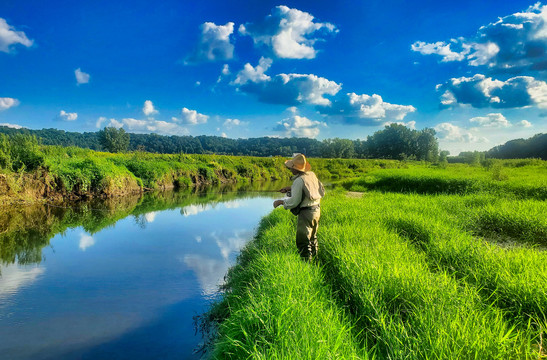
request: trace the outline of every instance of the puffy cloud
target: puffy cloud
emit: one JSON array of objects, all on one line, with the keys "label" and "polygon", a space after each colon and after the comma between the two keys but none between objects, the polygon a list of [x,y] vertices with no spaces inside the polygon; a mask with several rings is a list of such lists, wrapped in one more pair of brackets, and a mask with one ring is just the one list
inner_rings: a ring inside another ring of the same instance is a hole
[{"label": "puffy cloud", "polygon": [[520,120],[522,121],[517,122],[515,125],[519,127],[523,127],[525,128],[532,127],[532,125],[529,121],[525,120]]},{"label": "puffy cloud", "polygon": [[0,126],[4,126],[9,128],[20,129],[25,127],[22,126],[17,124],[5,123],[0,123]]},{"label": "puffy cloud", "polygon": [[228,129],[232,129],[232,128],[248,124],[238,119],[226,119],[223,124],[224,127]]},{"label": "puffy cloud", "polygon": [[495,22],[481,27],[474,36],[468,39],[463,38],[453,39],[448,43],[443,42],[427,43],[419,41],[412,44],[411,49],[425,55],[434,54],[441,56],[443,62],[454,61],[466,61],[471,66],[485,66],[495,71],[517,73],[529,70],[535,70],[539,71],[547,69],[547,6],[537,3],[524,11],[500,18]]},{"label": "puffy cloud", "polygon": [[121,120],[112,119],[108,119],[104,117],[100,117],[97,121],[96,125],[98,129],[104,125],[105,123],[107,127],[124,128],[126,131],[136,133],[155,133],[163,135],[188,135],[189,131],[185,128],[174,122],[170,122],[152,119],[146,119],[142,120],[131,118],[125,118]]},{"label": "puffy cloud", "polygon": [[259,100],[266,103],[292,105],[297,105],[303,103],[317,105],[329,105],[331,101],[323,96],[328,95],[335,95],[341,89],[341,85],[333,81],[311,74],[280,74],[270,77],[264,73],[270,66],[272,62],[271,59],[261,58],[258,65],[254,67],[247,63],[244,67],[237,75],[232,85],[237,86],[241,91],[257,95]]},{"label": "puffy cloud", "polygon": [[464,51],[458,52],[454,52],[451,48],[451,44],[443,42],[429,43],[418,41],[411,45],[411,49],[424,55],[436,54],[443,57],[442,62],[456,61],[460,61],[465,59],[465,55],[469,52],[469,48]]},{"label": "puffy cloud", "polygon": [[318,136],[320,132],[320,127],[326,127],[326,123],[311,120],[305,117],[297,115],[294,115],[279,122],[277,127],[274,128],[275,131],[281,131],[285,137],[301,137],[314,138]]},{"label": "puffy cloud", "polygon": [[487,142],[489,141],[486,138],[479,136],[474,135],[473,133],[465,129],[447,122],[436,125],[434,128],[439,139],[450,142],[470,143]]},{"label": "puffy cloud", "polygon": [[234,45],[230,41],[230,36],[234,30],[234,22],[229,22],[224,25],[217,25],[211,22],[205,22],[200,26],[201,32],[197,47],[191,55],[186,59],[186,63],[191,64],[206,62],[223,61],[228,60],[233,58]]},{"label": "puffy cloud", "polygon": [[64,111],[66,110],[61,110],[59,114],[58,118],[63,121],[73,121],[77,120],[78,116],[78,114],[76,113],[71,113]]},{"label": "puffy cloud", "polygon": [[450,106],[460,104],[468,104],[477,108],[489,107],[500,108],[516,108],[535,105],[541,108],[547,108],[547,83],[528,76],[519,76],[511,78],[505,81],[496,80],[480,74],[470,77],[453,78],[444,84],[437,85],[437,90],[443,92],[441,99],[441,104],[445,106]]},{"label": "puffy cloud", "polygon": [[239,126],[241,123],[241,121],[237,119],[227,119],[224,123],[223,125],[226,126]]},{"label": "puffy cloud", "polygon": [[394,123],[396,124],[405,126],[409,128],[410,129],[416,129],[416,121],[410,121],[408,122],[386,122],[381,125],[385,126],[389,126],[389,125]]},{"label": "puffy cloud", "polygon": [[221,70],[222,75],[226,75],[225,76],[230,74],[229,66],[228,64],[224,64],[222,71]]},{"label": "puffy cloud", "polygon": [[475,117],[470,119],[470,122],[475,123],[480,126],[485,127],[497,127],[501,128],[506,127],[510,127],[511,123],[500,113],[491,113],[486,116],[482,117]]},{"label": "puffy cloud", "polygon": [[80,234],[79,246],[80,250],[84,251],[89,247],[93,246],[95,243],[95,241],[92,236],[82,233]]},{"label": "puffy cloud", "polygon": [[89,83],[90,79],[90,75],[89,74],[82,71],[81,70],[80,68],[79,68],[75,70],[75,75],[77,83],[77,85]]},{"label": "puffy cloud", "polygon": [[320,39],[321,33],[329,33],[336,32],[335,26],[329,23],[322,23],[314,22],[314,17],[310,14],[296,9],[292,9],[282,5],[274,8],[271,14],[261,21],[253,23],[247,23],[239,26],[239,33],[243,35],[248,35],[252,37],[255,45],[262,45],[271,49],[277,58],[308,59],[315,58],[317,51],[313,45]]},{"label": "puffy cloud", "polygon": [[26,47],[29,47],[33,45],[33,40],[28,39],[26,35],[23,31],[18,31],[12,26],[7,23],[5,19],[0,18],[0,51],[7,53],[9,53],[15,45],[19,44]]},{"label": "puffy cloud", "polygon": [[191,110],[184,107],[181,112],[181,121],[185,124],[193,125],[202,124],[206,123],[209,117],[209,116],[198,113],[196,110]]},{"label": "puffy cloud", "polygon": [[393,121],[401,121],[405,118],[407,114],[417,110],[411,105],[400,105],[384,102],[381,96],[376,94],[371,95],[360,95],[353,93],[348,93],[343,96],[338,97],[328,106],[319,106],[318,109],[322,114],[340,117],[342,121],[349,123],[353,123],[361,125],[378,125],[378,121],[386,120]]},{"label": "puffy cloud", "polygon": [[0,111],[3,111],[15,106],[19,105],[19,101],[17,99],[6,97],[2,98],[0,98]]},{"label": "puffy cloud", "polygon": [[145,116],[152,116],[159,113],[154,107],[152,101],[148,100],[147,99],[144,103],[143,109],[142,110]]},{"label": "puffy cloud", "polygon": [[243,69],[237,74],[236,79],[231,84],[238,85],[244,85],[248,83],[260,83],[267,82],[271,80],[270,76],[266,75],[265,73],[270,67],[272,63],[272,59],[261,57],[258,66],[254,67],[248,63],[245,64]]}]

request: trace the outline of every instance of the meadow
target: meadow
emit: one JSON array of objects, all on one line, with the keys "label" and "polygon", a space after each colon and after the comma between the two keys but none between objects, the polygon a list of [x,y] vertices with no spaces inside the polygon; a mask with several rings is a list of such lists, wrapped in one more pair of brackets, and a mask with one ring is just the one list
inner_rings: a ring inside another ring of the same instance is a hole
[{"label": "meadow", "polygon": [[547,206],[545,202],[547,187],[547,168],[545,162],[532,160],[493,162],[482,167],[464,165],[424,166],[413,165],[399,169],[371,169],[361,178],[343,181],[323,199],[319,235],[320,253],[313,263],[300,261],[295,248],[295,216],[278,208],[262,220],[255,237],[242,252],[237,264],[228,273],[224,295],[205,315],[203,325],[210,335],[209,356],[216,359],[536,359],[547,358]]}]

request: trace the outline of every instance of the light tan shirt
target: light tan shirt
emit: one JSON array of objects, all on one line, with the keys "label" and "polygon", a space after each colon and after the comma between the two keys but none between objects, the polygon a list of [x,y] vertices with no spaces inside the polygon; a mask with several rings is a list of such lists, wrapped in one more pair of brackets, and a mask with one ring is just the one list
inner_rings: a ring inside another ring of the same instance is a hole
[{"label": "light tan shirt", "polygon": [[[300,207],[306,207],[318,205],[320,204],[320,198],[314,199],[316,200],[311,200],[309,196],[307,196],[304,187],[305,187],[304,180],[304,175],[297,175],[292,178],[293,179],[293,183],[291,187],[291,197],[284,199],[283,205],[285,209],[292,209],[300,205]],[[316,192],[319,187],[319,181],[313,173],[309,172],[307,175],[311,180],[313,189],[311,190]]]}]

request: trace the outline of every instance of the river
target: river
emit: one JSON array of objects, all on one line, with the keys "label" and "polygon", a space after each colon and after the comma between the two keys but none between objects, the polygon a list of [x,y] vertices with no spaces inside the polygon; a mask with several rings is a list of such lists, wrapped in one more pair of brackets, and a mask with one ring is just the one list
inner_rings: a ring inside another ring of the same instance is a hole
[{"label": "river", "polygon": [[[199,192],[171,192],[151,193],[139,196],[72,204],[20,206],[4,209],[0,214],[0,359],[197,359],[200,355],[193,352],[202,340],[200,334],[196,334],[193,317],[206,311],[208,304],[219,295],[219,288],[228,269],[234,262],[240,250],[252,237],[261,217],[272,210],[272,200],[280,195],[257,189],[223,188]],[[265,189],[279,188],[278,184],[266,184]]]}]

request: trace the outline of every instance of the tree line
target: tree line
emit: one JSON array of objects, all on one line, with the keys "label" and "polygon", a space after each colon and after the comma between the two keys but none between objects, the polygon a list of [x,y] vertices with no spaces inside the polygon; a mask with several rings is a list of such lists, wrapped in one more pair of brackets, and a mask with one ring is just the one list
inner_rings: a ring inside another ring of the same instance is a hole
[{"label": "tree line", "polygon": [[438,143],[433,129],[414,130],[398,124],[392,124],[361,141],[336,138],[321,141],[308,138],[282,138],[266,137],[242,139],[233,139],[214,136],[165,136],[154,134],[128,134],[123,128],[119,129],[108,127],[96,132],[77,133],[54,129],[31,130],[0,127],[0,132],[8,135],[21,134],[33,135],[40,139],[42,144],[47,145],[75,146],[101,151],[119,152],[139,150],[156,153],[219,154],[262,157],[275,156],[290,156],[294,153],[302,153],[310,157],[337,158],[361,158],[410,159],[436,161],[439,155]]},{"label": "tree line", "polygon": [[[439,151],[439,145],[433,129],[414,130],[398,124],[391,124],[362,140],[352,140],[336,138],[321,141],[308,138],[281,138],[265,137],[242,139],[233,139],[216,136],[166,136],[155,134],[128,134],[123,128],[119,129],[108,127],[96,132],[68,132],[56,129],[47,129],[37,130],[0,127],[0,132],[8,135],[23,134],[35,136],[45,145],[75,146],[101,151],[117,152],[138,150],[157,153],[216,154],[265,157],[272,156],[290,156],[294,153],[302,153],[310,157],[337,158],[367,158],[404,160],[447,161],[448,151]],[[547,134],[539,134],[528,140],[518,139],[496,147],[479,156],[490,158],[527,158],[532,157],[546,159]],[[466,160],[469,154],[463,152],[460,157],[452,158],[455,162],[460,158]]]}]

